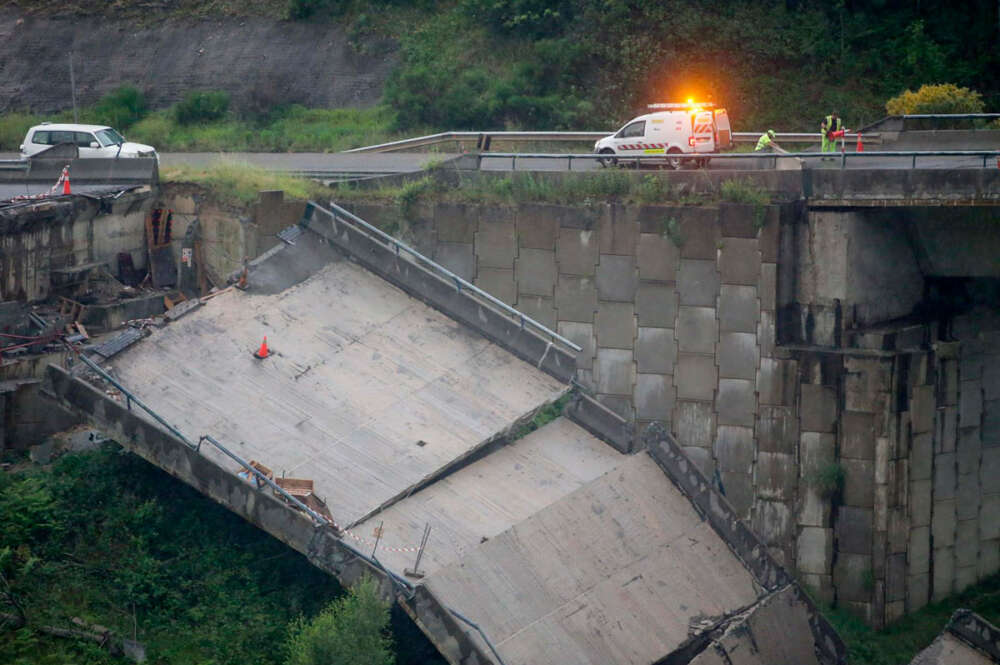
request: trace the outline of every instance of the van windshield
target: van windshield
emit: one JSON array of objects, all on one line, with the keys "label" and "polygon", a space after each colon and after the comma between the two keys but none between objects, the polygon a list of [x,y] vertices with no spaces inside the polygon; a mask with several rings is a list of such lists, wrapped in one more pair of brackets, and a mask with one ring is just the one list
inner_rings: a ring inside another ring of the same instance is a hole
[{"label": "van windshield", "polygon": [[125,142],[124,138],[113,129],[108,129],[98,130],[96,133],[98,139],[103,147],[121,144]]}]

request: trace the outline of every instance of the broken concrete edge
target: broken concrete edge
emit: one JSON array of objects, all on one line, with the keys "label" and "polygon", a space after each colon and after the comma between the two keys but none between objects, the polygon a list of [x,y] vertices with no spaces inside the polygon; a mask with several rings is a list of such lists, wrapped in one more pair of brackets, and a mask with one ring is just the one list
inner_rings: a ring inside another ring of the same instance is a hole
[{"label": "broken concrete edge", "polygon": [[576,389],[564,413],[569,419],[582,427],[623,454],[630,454],[636,449],[635,442],[634,428],[632,424],[591,397]]},{"label": "broken concrete edge", "polygon": [[[384,571],[361,558],[327,526],[316,526],[306,517],[268,492],[243,481],[187,444],[60,367],[50,364],[46,369],[44,393],[48,398],[86,419],[120,445],[190,486],[304,555],[315,567],[335,576],[344,586],[350,586],[367,574],[381,580],[383,594],[388,597],[395,595],[396,584]],[[419,616],[418,626],[452,665],[475,665],[492,663],[472,636],[460,626],[451,613],[423,585],[416,585],[405,609]]]},{"label": "broken concrete edge", "polygon": [[657,464],[707,521],[735,555],[748,569],[763,589],[771,593],[790,584],[796,587],[802,600],[809,610],[809,622],[813,633],[819,661],[827,665],[838,665],[847,661],[846,645],[808,596],[779,564],[770,555],[765,545],[737,515],[726,499],[715,490],[700,470],[687,456],[663,424],[654,421],[642,432],[641,443]]},{"label": "broken concrete edge", "polygon": [[950,632],[961,640],[984,653],[994,661],[1000,663],[1000,630],[995,626],[971,610],[967,609],[958,609],[953,614],[946,628]]},{"label": "broken concrete edge", "polygon": [[572,389],[567,385],[558,395],[537,405],[505,428],[495,433],[444,466],[435,470],[412,485],[399,492],[348,525],[346,529],[352,529],[384,511],[395,504],[450,476],[501,448],[512,443],[522,437],[515,436],[519,429],[528,425],[536,417],[538,413],[556,402]]},{"label": "broken concrete edge", "polygon": [[312,215],[309,207],[301,224],[329,241],[348,257],[382,278],[451,318],[467,326],[513,354],[567,384],[576,374],[575,356],[509,318],[504,314],[419,265],[395,253],[359,229],[345,223],[339,223],[328,217],[321,219]]},{"label": "broken concrete edge", "polygon": [[698,663],[704,662],[698,657],[713,647],[720,660],[710,658],[708,662],[732,662],[722,641],[731,633],[748,632],[751,636],[751,642],[758,645],[762,652],[771,645],[765,643],[761,643],[750,625],[750,620],[757,611],[763,610],[777,599],[790,593],[796,601],[801,601],[802,594],[796,585],[790,583],[760,597],[753,603],[738,609],[720,618],[712,625],[691,635],[672,652],[653,665],[686,665],[693,662]]}]

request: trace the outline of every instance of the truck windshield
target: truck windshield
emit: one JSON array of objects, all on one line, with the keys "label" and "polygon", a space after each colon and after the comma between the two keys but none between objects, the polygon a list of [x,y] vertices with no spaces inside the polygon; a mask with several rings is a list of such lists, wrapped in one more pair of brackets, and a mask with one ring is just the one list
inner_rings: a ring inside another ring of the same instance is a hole
[{"label": "truck windshield", "polygon": [[109,129],[99,130],[96,134],[103,148],[112,145],[116,145],[124,143],[124,138],[113,129]]}]

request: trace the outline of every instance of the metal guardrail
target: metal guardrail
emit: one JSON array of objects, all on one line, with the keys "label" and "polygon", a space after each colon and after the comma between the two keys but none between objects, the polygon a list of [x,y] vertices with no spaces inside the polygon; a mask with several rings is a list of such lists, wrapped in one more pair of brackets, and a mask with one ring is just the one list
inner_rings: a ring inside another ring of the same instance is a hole
[{"label": "metal guardrail", "polygon": [[[246,461],[209,435],[203,435],[197,443],[193,442],[137,397],[116,379],[85,355],[79,354],[79,359],[93,371],[120,391],[126,398],[126,408],[131,411],[131,406],[133,402],[171,434],[200,455],[202,442],[207,441],[224,454],[235,461],[252,474],[261,483],[265,484],[296,507],[310,516],[316,525],[328,525],[338,529],[336,524],[311,509],[252,466]],[[413,584],[388,570],[375,557],[369,556],[358,550],[342,539],[338,539],[341,545],[347,549],[354,555],[386,574],[387,578],[400,585],[409,592],[413,591]]]},{"label": "metal guardrail", "polygon": [[[197,443],[192,442],[151,408],[144,403],[116,379],[83,354],[78,354],[79,360],[125,395],[127,409],[131,411],[131,403],[135,404],[182,442],[200,455],[202,442],[207,441],[217,449],[252,474],[259,483],[265,484],[289,502],[310,516],[316,526],[328,525],[340,530],[334,522],[317,513],[235,453],[231,451],[213,437],[207,434],[200,437]],[[367,555],[351,545],[346,540],[338,538],[339,544],[357,557],[382,572],[393,583],[405,589],[408,598],[412,598],[415,588],[414,584],[390,571],[376,557]],[[464,623],[476,630],[498,661],[499,665],[506,665],[490,639],[480,626],[453,608],[442,604],[443,608]]]},{"label": "metal guardrail", "polygon": [[527,324],[552,342],[557,342],[576,352],[583,350],[580,346],[479,288],[404,243],[389,235],[331,201],[329,205],[333,210],[329,210],[310,200],[310,205],[328,215],[335,221],[348,221],[363,228],[371,236],[375,236],[378,242],[398,255],[402,250],[418,262],[445,277],[447,281],[453,283],[458,291],[466,291],[486,301],[514,319],[523,329]]},{"label": "metal guardrail", "polygon": [[904,119],[955,119],[964,118],[979,119],[1000,118],[1000,113],[967,113],[965,114],[905,114],[901,116]]},{"label": "metal guardrail", "polygon": [[28,171],[30,167],[30,162],[27,160],[0,160],[0,172],[5,171]]},{"label": "metal guardrail", "polygon": [[938,151],[884,151],[860,152],[780,152],[722,153],[679,153],[667,155],[641,155],[629,156],[586,153],[577,154],[555,153],[480,153],[478,157],[480,168],[483,160],[500,159],[512,159],[512,170],[516,170],[517,159],[552,159],[567,160],[568,170],[572,171],[572,161],[576,160],[624,163],[661,163],[668,160],[695,161],[706,159],[767,159],[775,161],[782,158],[834,158],[841,161],[841,169],[845,167],[848,159],[870,159],[890,157],[911,157],[911,168],[916,168],[918,157],[960,156],[982,158],[984,168],[988,166],[988,161],[992,158],[1000,157],[1000,150],[942,150]]},{"label": "metal guardrail", "polygon": [[[595,141],[614,134],[615,130],[610,131],[580,131],[576,132],[536,131],[452,131],[417,137],[347,150],[345,153],[387,152],[423,147],[449,142],[476,141],[478,147],[488,151],[490,140],[572,142]],[[788,142],[812,142],[821,140],[819,131],[800,133],[776,133],[776,140]],[[733,132],[732,136],[735,143],[755,143],[763,132]],[[865,141],[876,142],[881,141],[879,133],[865,133],[861,136]],[[847,140],[856,140],[858,134],[845,134]]]}]

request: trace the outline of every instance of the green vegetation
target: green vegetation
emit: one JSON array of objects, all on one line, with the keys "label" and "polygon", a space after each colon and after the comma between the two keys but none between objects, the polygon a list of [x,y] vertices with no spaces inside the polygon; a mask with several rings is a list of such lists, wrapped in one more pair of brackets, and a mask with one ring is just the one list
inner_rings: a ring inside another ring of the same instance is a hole
[{"label": "green vegetation", "polygon": [[515,441],[527,435],[561,416],[566,406],[569,402],[572,395],[568,393],[553,402],[547,404],[536,412],[532,419],[523,425],[516,427],[508,437],[509,441]]},{"label": "green vegetation", "polygon": [[967,88],[960,88],[952,84],[942,84],[940,85],[923,85],[915,92],[908,90],[886,101],[886,110],[891,115],[917,114],[980,113],[984,111],[985,105],[980,94]]},{"label": "green vegetation", "polygon": [[[238,114],[230,109],[229,94],[219,91],[196,91],[187,93],[182,101],[166,109],[150,112],[141,93],[135,87],[123,86],[102,97],[94,106],[79,109],[79,122],[110,125],[122,131],[131,140],[152,145],[162,152],[180,151],[259,152],[331,152],[398,139],[401,135],[391,130],[393,115],[385,106],[368,109],[309,109],[296,105],[271,108],[262,114],[246,113]],[[43,116],[25,112],[12,112],[0,115],[0,150],[16,151],[30,127],[43,121],[73,122],[73,111],[66,110],[56,114]]]},{"label": "green vegetation", "polygon": [[219,202],[232,205],[248,205],[256,201],[260,191],[269,190],[283,190],[287,197],[297,199],[324,198],[329,195],[329,190],[316,181],[266,170],[244,163],[233,161],[220,161],[204,167],[184,166],[162,168],[160,174],[161,182],[188,183],[197,184],[211,190]]},{"label": "green vegetation", "polygon": [[375,665],[392,665],[395,661],[392,638],[388,633],[390,616],[389,603],[380,598],[377,583],[369,577],[359,582],[344,595],[333,601],[312,619],[299,618],[291,624],[286,644],[286,665],[336,665],[340,664]]},{"label": "green vegetation", "polygon": [[[19,628],[0,618],[0,662],[16,665],[116,665],[122,662],[90,642],[54,638],[36,630],[40,626],[74,627],[72,617],[109,627],[118,637],[134,637],[146,645],[149,661],[158,665],[259,665],[300,664],[301,650],[317,627],[337,626],[343,639],[348,634],[365,635],[363,647],[379,659],[338,661],[384,663],[390,646],[385,631],[387,613],[366,584],[346,596],[333,578],[313,567],[304,557],[148,463],[110,444],[96,451],[59,457],[49,469],[19,464],[16,471],[0,473],[0,615],[23,614],[27,626]],[[397,609],[390,615],[400,665],[444,663],[407,617]]]},{"label": "green vegetation", "polygon": [[[281,106],[266,95],[229,111],[220,92],[203,92],[176,105],[196,107],[193,117],[176,109],[162,109],[135,123],[129,134],[162,150],[332,151],[432,131],[472,129],[613,129],[654,101],[696,98],[726,105],[738,131],[768,127],[786,131],[816,131],[822,117],[836,108],[851,128],[881,118],[888,98],[892,109],[956,111],[1000,106],[1000,52],[990,46],[997,42],[997,4],[991,0],[955,4],[937,0],[915,3],[904,0],[744,0],[718,5],[698,0],[453,0],[447,3],[408,3],[397,0],[177,0],[153,13],[137,0],[102,3],[97,0],[67,0],[59,9],[87,13],[140,16],[147,22],[168,16],[250,15],[337,23],[345,29],[349,45],[363,55],[368,37],[391,38],[398,46],[398,63],[385,85],[382,107],[366,111],[323,110]],[[123,129],[143,115],[141,95],[119,99],[101,113],[85,108],[80,118],[105,119]],[[0,150],[19,145],[9,129],[0,132]],[[17,0],[18,5],[37,10],[41,0]]]},{"label": "green vegetation", "polygon": [[930,605],[899,620],[881,631],[874,630],[844,610],[826,608],[825,614],[847,644],[849,651],[849,662],[867,665],[906,665],[921,650],[930,644],[943,629],[954,611],[959,608],[970,608],[995,625],[1000,624],[1000,575],[995,575],[961,593]]},{"label": "green vegetation", "polygon": [[182,101],[173,106],[173,115],[179,125],[192,125],[198,123],[210,123],[224,118],[228,112],[230,100],[228,93],[220,91],[193,91],[187,93]]},{"label": "green vegetation", "polygon": [[146,100],[142,92],[134,86],[121,86],[100,99],[90,113],[94,116],[94,124],[110,125],[120,130],[128,129],[144,116],[147,110]]}]

